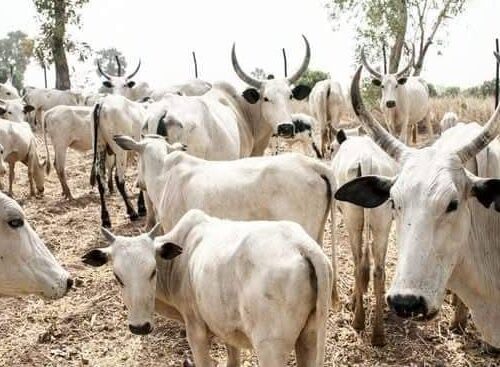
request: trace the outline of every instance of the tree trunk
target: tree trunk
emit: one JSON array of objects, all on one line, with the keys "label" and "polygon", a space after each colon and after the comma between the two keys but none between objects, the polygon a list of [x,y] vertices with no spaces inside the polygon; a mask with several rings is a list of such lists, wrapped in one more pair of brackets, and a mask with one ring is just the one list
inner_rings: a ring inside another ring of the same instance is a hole
[{"label": "tree trunk", "polygon": [[406,35],[407,24],[408,18],[407,5],[406,0],[400,0],[401,2],[400,15],[401,23],[398,30],[394,44],[391,49],[390,53],[389,64],[389,73],[397,73],[399,66],[401,58]]},{"label": "tree trunk", "polygon": [[54,17],[55,27],[52,39],[52,51],[54,60],[56,77],[56,89],[62,90],[66,90],[71,88],[69,73],[69,69],[66,56],[64,44],[65,34],[66,0],[54,0]]}]

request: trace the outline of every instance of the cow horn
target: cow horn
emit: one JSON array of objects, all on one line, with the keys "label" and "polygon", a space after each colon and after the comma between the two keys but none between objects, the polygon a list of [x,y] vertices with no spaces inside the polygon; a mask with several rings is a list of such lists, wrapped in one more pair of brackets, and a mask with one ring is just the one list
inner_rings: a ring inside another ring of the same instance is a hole
[{"label": "cow horn", "polygon": [[120,61],[118,55],[115,55],[115,59],[117,64],[118,70],[118,75],[120,78],[122,71],[122,69]]},{"label": "cow horn", "polygon": [[130,79],[134,77],[138,72],[141,66],[141,61],[140,58],[137,66],[133,73],[131,73],[128,77],[127,75],[126,79]]},{"label": "cow horn", "polygon": [[398,72],[396,78],[398,79],[406,75],[409,70],[410,70],[414,63],[415,52],[415,48],[413,44],[412,47],[412,52],[411,57],[407,65],[402,71]]},{"label": "cow horn", "polygon": [[352,81],[351,88],[351,100],[354,111],[374,140],[383,150],[396,160],[399,161],[409,152],[409,148],[386,131],[373,117],[366,109],[361,96],[359,86],[360,78],[363,66],[359,66]]},{"label": "cow horn", "polygon": [[373,68],[369,65],[366,59],[365,53],[364,50],[364,46],[361,51],[361,60],[363,65],[368,71],[371,74],[376,78],[380,80],[382,80],[383,77],[381,73],[378,72]]},{"label": "cow horn", "polygon": [[500,63],[500,53],[498,53],[494,51],[494,54],[496,58],[498,63]]},{"label": "cow horn", "polygon": [[110,79],[112,78],[103,71],[99,61],[97,61],[97,65],[99,73],[105,78],[108,80],[112,80]]},{"label": "cow horn", "polygon": [[236,73],[240,79],[249,85],[259,89],[262,85],[262,81],[260,81],[250,76],[244,72],[240,66],[236,56],[235,47],[235,43],[233,43],[231,58],[233,67]]},{"label": "cow horn", "polygon": [[309,43],[305,35],[302,35],[303,38],[305,43],[306,49],[306,53],[302,63],[300,67],[292,76],[288,78],[289,83],[293,84],[294,83],[299,79],[308,68],[311,56],[311,52]]},{"label": "cow horn", "polygon": [[482,150],[492,141],[496,138],[499,132],[500,122],[500,103],[489,120],[475,138],[474,138],[468,143],[456,151],[457,154],[463,164],[464,164],[472,158],[474,157]]}]

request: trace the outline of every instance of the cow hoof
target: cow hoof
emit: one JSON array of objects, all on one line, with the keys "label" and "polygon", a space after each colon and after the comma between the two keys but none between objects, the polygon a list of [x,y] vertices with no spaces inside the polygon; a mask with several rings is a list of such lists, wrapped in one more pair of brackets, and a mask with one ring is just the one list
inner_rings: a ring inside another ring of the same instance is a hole
[{"label": "cow hoof", "polygon": [[102,220],[102,226],[105,228],[109,228],[107,229],[111,228],[111,223],[109,218],[105,218],[103,219]]},{"label": "cow hoof", "polygon": [[138,212],[139,217],[144,217],[147,215],[147,211],[146,208],[140,208],[139,207]]}]

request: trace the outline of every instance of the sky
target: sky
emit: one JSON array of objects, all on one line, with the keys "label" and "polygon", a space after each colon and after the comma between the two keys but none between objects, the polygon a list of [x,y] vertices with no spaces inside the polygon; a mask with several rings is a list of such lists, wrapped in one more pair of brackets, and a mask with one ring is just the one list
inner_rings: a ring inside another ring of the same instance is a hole
[{"label": "sky", "polygon": [[[230,54],[232,43],[236,42],[237,56],[244,70],[249,72],[258,67],[276,75],[283,75],[282,46],[287,49],[289,74],[298,67],[304,55],[304,45],[300,34],[306,35],[310,41],[312,53],[310,67],[330,72],[332,76],[346,86],[354,72],[355,65],[353,59],[355,44],[353,29],[348,24],[334,28],[324,6],[325,0],[254,0],[250,1],[234,0],[184,0],[176,1],[154,0],[91,0],[82,11],[82,29],[70,31],[75,38],[87,42],[96,50],[109,47],[115,47],[123,52],[132,71],[140,57],[143,65],[135,80],[148,82],[155,87],[162,87],[181,82],[194,76],[191,52],[196,51],[200,78],[210,81],[223,80],[239,83],[231,65]],[[429,51],[422,76],[428,81],[437,85],[466,87],[478,84],[494,77],[494,60],[492,54],[495,37],[500,37],[500,0],[468,0],[467,11],[451,21],[446,31],[448,35],[446,45],[438,49],[434,47]],[[0,24],[0,37],[4,37],[10,31],[21,29],[32,37],[36,36],[38,29],[32,0],[1,0],[4,15]],[[43,75],[40,68],[33,63],[27,70],[25,84],[43,87]],[[91,72],[95,67],[90,63],[85,65],[72,63],[77,75]],[[53,68],[49,73],[49,84],[53,84]],[[95,85],[100,82],[95,75]]]}]

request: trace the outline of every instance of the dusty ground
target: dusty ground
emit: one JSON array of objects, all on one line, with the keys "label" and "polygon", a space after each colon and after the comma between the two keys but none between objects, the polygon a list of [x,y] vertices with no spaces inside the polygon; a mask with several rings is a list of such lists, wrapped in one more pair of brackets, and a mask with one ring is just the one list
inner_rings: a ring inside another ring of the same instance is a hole
[{"label": "dusty ground", "polygon": [[[68,166],[69,185],[77,199],[73,202],[63,201],[58,180],[54,173],[47,179],[45,196],[41,198],[28,198],[26,169],[18,166],[14,197],[22,203],[31,223],[58,258],[69,270],[77,281],[76,286],[64,299],[49,302],[30,297],[22,299],[6,298],[0,300],[0,366],[182,366],[183,355],[189,348],[178,324],[158,317],[155,330],[151,335],[143,337],[132,335],[127,328],[125,311],[119,295],[119,289],[108,266],[99,269],[87,268],[79,259],[86,250],[101,245],[98,193],[89,187],[90,156],[70,151]],[[428,324],[404,322],[386,312],[387,344],[384,348],[373,348],[370,344],[370,324],[365,332],[358,334],[351,327],[352,314],[347,307],[352,280],[352,261],[345,231],[339,218],[340,243],[337,252],[342,306],[338,312],[332,312],[328,323],[327,365],[348,366],[500,366],[500,357],[488,355],[481,347],[478,334],[470,322],[463,336],[454,334],[448,330],[452,313],[451,305],[446,304],[438,317]],[[121,234],[138,234],[144,226],[143,222],[131,223],[127,220],[122,202],[116,194],[108,198],[114,232]],[[387,264],[389,284],[395,264],[396,252],[393,238],[391,238]],[[213,357],[224,362],[225,355],[224,346],[213,343]],[[244,366],[257,365],[255,357],[249,352],[244,352]],[[330,234],[327,232],[325,252],[330,253]],[[134,178],[129,175],[129,192]],[[289,366],[296,365],[291,356]],[[371,298],[366,298],[366,304],[370,305]]]}]

